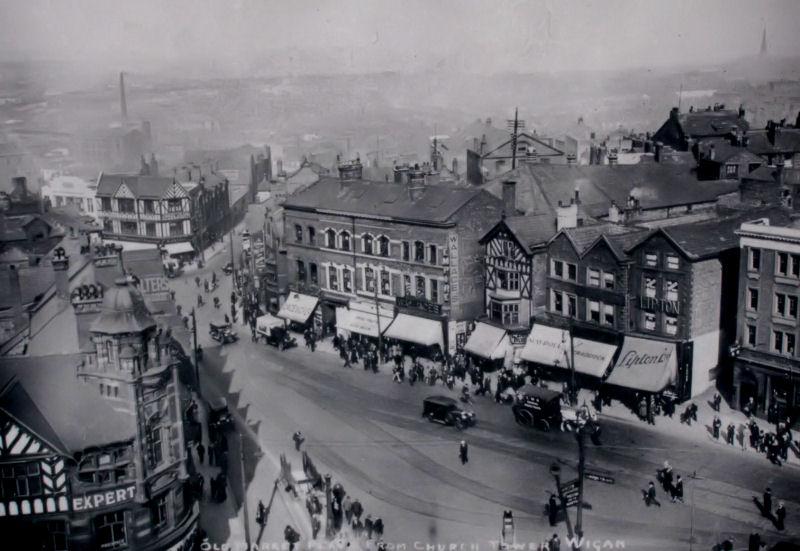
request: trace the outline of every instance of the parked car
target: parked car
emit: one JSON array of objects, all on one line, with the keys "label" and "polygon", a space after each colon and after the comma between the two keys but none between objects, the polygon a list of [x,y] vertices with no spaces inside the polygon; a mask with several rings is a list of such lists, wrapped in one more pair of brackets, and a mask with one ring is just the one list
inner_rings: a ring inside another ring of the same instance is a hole
[{"label": "parked car", "polygon": [[228,275],[232,274],[234,269],[233,264],[234,263],[228,262],[222,268],[223,273],[227,275]]},{"label": "parked car", "polygon": [[435,396],[430,396],[424,399],[422,416],[426,418],[431,422],[436,422],[455,427],[459,430],[475,425],[477,421],[474,411],[466,410],[459,407],[458,403],[455,399],[444,396],[437,395]]}]

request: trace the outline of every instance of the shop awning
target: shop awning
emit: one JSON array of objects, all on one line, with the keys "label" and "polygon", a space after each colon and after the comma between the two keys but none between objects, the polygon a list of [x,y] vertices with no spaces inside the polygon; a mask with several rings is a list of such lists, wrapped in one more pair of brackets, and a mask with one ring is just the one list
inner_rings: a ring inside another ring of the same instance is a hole
[{"label": "shop awning", "polygon": [[169,256],[173,256],[195,252],[193,246],[188,242],[179,242],[177,243],[168,243],[163,245]]},{"label": "shop awning", "polygon": [[257,332],[262,333],[267,333],[273,327],[280,326],[284,326],[285,323],[284,320],[277,318],[269,314],[258,317],[256,321],[256,326]]},{"label": "shop awning", "polygon": [[411,342],[425,346],[431,346],[437,344],[444,350],[442,328],[441,322],[408,314],[400,313],[394,320],[384,334],[385,337],[397,339],[403,341]]},{"label": "shop awning", "polygon": [[308,295],[294,292],[289,294],[285,302],[278,313],[278,317],[300,323],[306,323],[313,312],[318,302],[318,298]]},{"label": "shop awning", "polygon": [[470,335],[464,347],[465,351],[491,360],[498,359],[505,357],[507,346],[505,330],[479,321]]},{"label": "shop awning", "polygon": [[[565,369],[570,369],[570,364],[572,352],[570,348],[570,335],[568,330],[556,328],[540,324],[535,324],[522,351],[522,359],[533,362]],[[616,346],[587,339],[574,338],[574,350],[575,372],[598,377],[602,377],[608,369],[616,350]]]},{"label": "shop awning", "polygon": [[[353,305],[349,309],[345,307],[337,307],[336,312],[336,322],[337,328],[348,331],[372,337],[377,337],[387,329],[394,319],[394,315],[392,311],[382,308],[379,311],[380,316],[375,311],[374,305],[370,308],[362,308]],[[380,317],[380,330],[378,319]]]},{"label": "shop awning", "polygon": [[677,362],[675,344],[647,339],[626,336],[618,359],[606,383],[648,392],[659,392],[676,379],[677,369]]}]

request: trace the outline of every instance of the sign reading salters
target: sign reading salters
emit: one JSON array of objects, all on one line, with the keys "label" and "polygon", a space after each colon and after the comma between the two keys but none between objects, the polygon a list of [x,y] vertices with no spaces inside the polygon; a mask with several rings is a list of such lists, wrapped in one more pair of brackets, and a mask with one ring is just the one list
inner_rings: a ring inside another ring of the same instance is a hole
[{"label": "sign reading salters", "polygon": [[133,500],[136,492],[135,484],[131,484],[126,486],[99,492],[86,493],[82,496],[77,497],[73,497],[72,502],[73,511],[82,511],[98,509],[113,506]]}]

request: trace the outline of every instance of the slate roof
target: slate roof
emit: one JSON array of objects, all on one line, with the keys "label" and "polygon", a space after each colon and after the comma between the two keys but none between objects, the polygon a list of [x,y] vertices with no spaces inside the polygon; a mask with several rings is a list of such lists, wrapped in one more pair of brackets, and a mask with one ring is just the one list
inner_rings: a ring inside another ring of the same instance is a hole
[{"label": "slate roof", "polygon": [[[777,182],[778,170],[775,166],[761,166],[744,177],[744,179],[749,180],[765,182]],[[783,183],[790,185],[800,185],[800,169],[794,168],[783,168]]]},{"label": "slate roof", "polygon": [[322,176],[318,182],[288,198],[284,205],[285,209],[320,210],[394,218],[425,223],[449,223],[459,209],[484,192],[479,189],[472,189],[441,185],[430,185],[421,187],[412,194],[406,186],[401,184],[360,180],[356,181],[342,182],[337,178]]},{"label": "slate roof", "polygon": [[688,136],[719,136],[727,134],[733,129],[739,128],[742,130],[748,130],[749,125],[744,119],[740,119],[738,111],[732,110],[724,110],[712,111],[696,111],[679,115],[679,121],[684,133]]},{"label": "slate roof", "polygon": [[580,195],[581,207],[587,215],[595,217],[606,215],[612,201],[623,207],[631,194],[640,199],[640,206],[643,210],[715,201],[718,196],[738,191],[738,182],[731,180],[699,181],[687,166],[656,163],[631,165],[572,165],[525,164],[488,182],[483,188],[498,197],[502,197],[502,182],[506,180],[516,180],[517,208],[527,214],[555,214],[559,200],[567,205],[578,187]]},{"label": "slate roof", "polygon": [[4,357],[0,362],[0,387],[5,389],[0,398],[0,408],[64,454],[71,455],[90,447],[106,445],[133,439],[136,429],[134,413],[122,411],[100,396],[97,387],[80,381],[76,374],[76,367],[83,359],[82,354],[14,358]]},{"label": "slate roof", "polygon": [[[704,160],[715,162],[720,164],[729,162],[742,163],[740,162],[760,163],[764,161],[758,155],[741,146],[732,145],[729,140],[722,138],[708,138],[700,141],[699,146],[701,152],[705,154]],[[708,157],[712,144],[714,147],[714,154],[715,158],[711,161]]]},{"label": "slate roof", "polygon": [[791,153],[800,152],[800,129],[792,128],[777,128],[775,132],[775,137],[774,144],[770,142],[766,131],[754,132],[748,133],[749,144],[747,149],[758,155],[766,155],[778,153]]},{"label": "slate roof", "polygon": [[504,223],[526,250],[526,253],[530,254],[532,248],[546,243],[556,232],[556,219],[550,214],[540,214],[542,215],[505,217]]},{"label": "slate roof", "polygon": [[110,197],[115,193],[123,182],[137,198],[147,198],[158,199],[162,197],[175,180],[171,177],[116,174],[108,174],[102,173],[99,178],[96,195],[99,197],[106,196]]},{"label": "slate roof", "polygon": [[636,226],[627,226],[611,223],[602,223],[563,230],[564,234],[569,238],[579,255],[583,254],[592,248],[599,240],[605,240],[618,258],[625,258],[625,249],[633,243],[637,242],[647,230]]},{"label": "slate roof", "polygon": [[630,252],[649,240],[654,235],[659,234],[664,235],[678,247],[686,257],[692,260],[700,260],[714,257],[726,250],[739,248],[739,237],[735,233],[740,227],[742,223],[762,218],[770,218],[770,225],[786,225],[791,223],[791,216],[787,210],[777,207],[771,207],[762,209],[752,209],[741,211],[713,220],[683,224],[679,224],[656,229],[637,242],[627,248],[625,252]]}]

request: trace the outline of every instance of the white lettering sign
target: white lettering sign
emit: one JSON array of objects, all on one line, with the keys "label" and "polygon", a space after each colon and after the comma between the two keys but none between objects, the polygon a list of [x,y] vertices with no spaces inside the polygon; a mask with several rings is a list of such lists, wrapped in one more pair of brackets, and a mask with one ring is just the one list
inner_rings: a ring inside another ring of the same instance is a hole
[{"label": "white lettering sign", "polygon": [[74,511],[84,511],[112,506],[132,500],[135,496],[135,485],[128,486],[84,495],[80,497],[74,497],[72,500],[72,507]]}]

